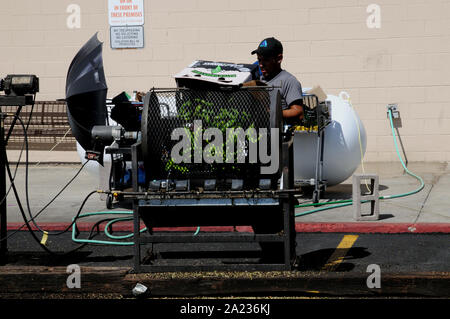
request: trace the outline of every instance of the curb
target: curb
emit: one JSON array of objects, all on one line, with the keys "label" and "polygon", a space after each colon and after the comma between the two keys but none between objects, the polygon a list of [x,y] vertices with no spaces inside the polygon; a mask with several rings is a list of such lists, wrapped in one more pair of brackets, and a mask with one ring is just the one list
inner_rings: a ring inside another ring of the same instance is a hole
[{"label": "curb", "polygon": [[316,233],[314,232],[325,233],[377,233],[386,234],[409,233],[418,233],[422,234],[427,233],[450,233],[450,223],[415,223],[417,224],[409,223],[377,223],[363,222],[359,223],[355,222],[351,222],[347,223],[296,223],[296,231],[301,232]]},{"label": "curb", "polygon": [[[411,233],[423,234],[432,233],[450,233],[450,223],[379,223],[363,222],[359,223],[355,222],[341,223],[305,223],[297,222],[295,228],[297,233],[349,233],[388,234]],[[251,226],[205,226],[201,228],[201,232],[230,232],[234,231],[241,232],[252,232]],[[67,228],[70,223],[54,222],[56,223],[42,223],[38,225],[47,231],[61,231]],[[195,232],[198,227],[163,227],[153,229],[156,231],[168,231]],[[119,232],[123,231],[132,232],[133,228],[132,222],[117,223],[113,227],[113,231]],[[94,223],[78,223],[77,227],[79,231],[90,231]],[[18,230],[24,223],[8,223],[8,230],[13,231]],[[104,231],[105,223],[99,226],[100,231]],[[22,227],[20,231],[28,231],[27,227]],[[32,224],[31,226],[33,230],[37,230]],[[145,225],[141,222],[142,229]]]}]

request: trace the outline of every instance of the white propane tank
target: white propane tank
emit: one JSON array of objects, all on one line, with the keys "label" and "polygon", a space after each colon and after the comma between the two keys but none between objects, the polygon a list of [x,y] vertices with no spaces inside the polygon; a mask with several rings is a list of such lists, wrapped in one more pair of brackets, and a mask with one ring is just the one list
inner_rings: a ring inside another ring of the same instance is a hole
[{"label": "white propane tank", "polygon": [[[358,115],[349,102],[348,94],[341,92],[339,96],[327,95],[327,101],[331,102],[330,112],[331,114],[331,123],[324,129],[323,164],[323,179],[328,186],[339,184],[351,176],[361,163],[361,152],[363,157],[366,149],[367,140],[365,128]],[[295,132],[294,137],[294,177],[296,182],[314,180],[316,171],[318,134],[314,133]]]},{"label": "white propane tank", "polygon": [[[103,157],[103,166],[96,161],[90,161],[86,164],[85,169],[91,174],[97,178],[99,182],[98,189],[101,190],[109,190],[109,179],[111,168],[111,155],[104,152]],[[77,148],[77,152],[81,162],[83,164],[88,160],[85,157],[85,151],[83,147],[77,142],[76,144]],[[110,118],[110,114],[111,110],[108,106],[108,124],[114,126],[119,124]],[[100,194],[101,201],[106,199],[105,194]]]},{"label": "white propane tank", "polygon": [[[101,190],[109,190],[109,178],[111,167],[111,155],[104,153],[103,158],[103,166],[96,161],[90,161],[86,164],[85,169],[91,174],[97,178],[99,182],[98,188]],[[76,144],[77,148],[77,152],[81,162],[83,165],[87,161],[85,158],[85,151],[83,147],[77,142]],[[106,196],[100,196],[103,201]]]}]

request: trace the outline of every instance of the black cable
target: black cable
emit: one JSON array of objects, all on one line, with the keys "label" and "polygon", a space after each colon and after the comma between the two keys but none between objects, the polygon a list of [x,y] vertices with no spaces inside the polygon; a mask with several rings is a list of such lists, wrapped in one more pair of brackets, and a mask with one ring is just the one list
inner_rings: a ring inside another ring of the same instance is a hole
[{"label": "black cable", "polygon": [[49,235],[57,236],[62,234],[70,230],[71,228],[75,223],[77,219],[78,219],[82,209],[87,201],[93,194],[98,193],[98,192],[96,189],[95,191],[91,191],[86,197],[82,203],[82,204],[76,215],[73,219],[69,226],[67,226],[65,230],[57,232],[50,234],[49,232]]},{"label": "black cable", "polygon": [[111,154],[111,165],[108,183],[109,185],[109,189],[110,191],[113,187],[113,177],[114,161],[114,156],[115,155]]},{"label": "black cable", "polygon": [[[17,118],[21,124],[24,130],[24,136],[26,148],[26,178],[25,176],[26,182],[26,195],[28,212],[30,216],[28,222],[32,221],[36,228],[42,232],[45,232],[37,224],[34,219],[40,215],[47,207],[53,203],[56,199],[71,183],[79,174],[84,167],[88,161],[85,162],[80,169],[76,174],[60,191],[57,195],[55,195],[53,199],[48,203],[34,216],[32,215],[29,204],[28,187],[28,163],[29,165],[28,156],[28,145],[27,132],[23,122],[21,118],[17,116]],[[9,167],[9,163],[6,158],[6,164],[11,182],[11,186],[14,185],[13,181],[11,178]],[[20,202],[20,200],[16,195],[16,201]],[[54,235],[51,233],[47,232],[48,235]],[[22,225],[20,229],[26,225]],[[21,203],[18,203],[21,208]]]},{"label": "black cable", "polygon": [[[58,193],[50,202],[46,205],[33,217],[30,210],[28,205],[29,214],[31,218],[28,221],[23,209],[14,181],[15,175],[13,179],[11,172],[8,161],[6,151],[5,152],[5,164],[11,184],[10,189],[12,188],[14,192],[17,204],[21,213],[25,223],[20,227],[16,231],[4,238],[0,238],[0,241],[7,240],[20,230],[26,225],[33,238],[45,251],[53,255],[65,255],[71,253],[76,250],[80,249],[84,244],[72,250],[65,253],[56,253],[52,251],[42,244],[40,240],[36,236],[34,232],[29,223],[31,220],[39,228],[33,220],[40,215],[71,183],[79,174],[85,166],[89,161],[89,160],[84,163],[75,175]],[[64,230],[51,235],[58,235],[62,234],[66,232],[71,228],[78,218],[86,202],[92,194],[97,193],[97,191],[93,191],[87,195],[82,204],[71,224]],[[24,131],[24,140],[26,147],[26,163],[27,167],[26,171],[26,175],[28,175],[28,150],[27,129],[24,124],[21,118],[16,114],[15,117],[21,124]],[[29,120],[27,126],[29,125],[31,118],[31,110]],[[27,199],[27,203],[29,206],[28,197]],[[16,168],[17,170],[18,165],[17,163]],[[27,183],[26,187],[29,185]]]},{"label": "black cable", "polygon": [[[39,245],[46,251],[51,254],[55,254],[55,253],[42,244],[38,238],[37,238],[32,229],[26,218],[26,216],[22,206],[16,189],[15,184],[12,184],[13,189],[19,209],[21,213],[27,227],[32,236]],[[9,177],[11,178],[11,174],[9,166],[8,160],[6,160],[6,166]]]},{"label": "black cable", "polygon": [[[106,218],[108,219],[103,219],[98,221],[92,225],[87,239],[90,240],[94,238],[94,229],[104,222],[107,222],[114,219],[115,218]],[[67,252],[63,253],[57,253],[58,257],[68,255],[77,251],[92,243],[81,243],[79,246]]]},{"label": "black cable", "polygon": [[[85,246],[85,242],[78,247],[69,251],[65,252],[54,252],[41,243],[39,239],[35,234],[29,223],[29,222],[26,218],[25,213],[19,201],[18,205],[25,223],[19,228],[14,232],[6,237],[6,238],[0,239],[1,240],[9,239],[13,235],[19,231],[26,225],[33,238],[41,247],[43,249],[47,252],[52,255],[59,256],[67,255]],[[74,224],[78,218],[85,204],[89,198],[92,194],[97,193],[97,191],[93,191],[87,195],[79,209],[75,217],[69,226],[64,230],[57,233],[60,234],[67,232]],[[15,186],[12,187],[17,197],[17,192]],[[34,218],[38,217],[36,215]]]},{"label": "black cable", "polygon": [[[27,126],[25,126],[20,116],[16,115],[15,116],[15,117],[20,123],[22,127],[24,132],[25,152],[26,156],[25,163],[25,185],[26,203],[28,214],[30,219],[33,223],[34,225],[39,231],[44,232],[35,221],[31,212],[30,204],[29,200],[28,179],[29,157],[28,133],[28,126],[31,120],[33,109],[30,111],[30,115],[28,121]],[[12,186],[13,182],[11,182]]]},{"label": "black cable", "polygon": [[0,201],[0,205],[2,204],[5,199],[6,201],[7,195],[8,197],[10,190],[11,192],[12,185],[11,185],[14,181],[16,177],[21,158],[22,157],[25,145],[25,139],[24,142],[22,144],[21,150],[19,154],[19,155],[14,172],[14,175],[12,179],[9,187],[8,190],[5,195]]},{"label": "black cable", "polygon": [[[83,164],[75,175],[61,190],[50,202],[35,215],[32,219],[34,219],[40,215],[57,197],[61,194],[80,173],[87,163],[88,161]],[[5,240],[11,237],[16,233],[26,226],[30,229],[28,223],[33,220],[27,220],[25,215],[24,222],[26,222],[15,231],[6,237],[1,239],[0,240],[0,241]],[[22,217],[24,217],[24,212],[14,183],[11,183],[11,185],[15,194],[16,200],[18,204],[19,209],[22,214]],[[77,215],[78,218],[78,216],[87,199],[88,198],[94,193],[98,191],[92,191],[87,197],[80,208],[80,209]],[[6,166],[8,173],[9,176],[11,177],[10,173],[9,164],[7,160],[6,161]],[[71,226],[76,220],[76,218],[72,223]]]},{"label": "black cable", "polygon": [[[27,133],[29,124],[31,120],[33,109],[32,107],[28,121],[26,126],[25,126],[20,116],[15,115],[15,116],[22,126],[24,133],[24,143],[26,147],[25,176],[25,185],[26,201],[28,214],[30,219],[27,221],[31,221],[36,228],[41,232],[46,232],[36,223],[35,218],[53,202],[68,186],[75,178],[78,175],[82,168],[80,170],[72,180],[67,184],[63,188],[45,207],[38,212],[36,216],[33,216],[30,206],[29,197],[29,181],[28,183],[29,175],[29,158],[28,153],[29,155],[28,137]],[[54,235],[54,234],[47,232],[48,235]],[[13,182],[11,179],[11,186]],[[86,161],[83,166],[86,165]]]},{"label": "black cable", "polygon": [[[113,220],[117,218],[106,218],[101,220],[100,220],[95,223],[91,228],[90,232],[87,239],[89,240],[93,238],[94,237],[93,234],[94,229],[104,222],[108,222]],[[82,243],[85,245],[90,244],[94,245],[97,243]],[[97,245],[102,245],[100,244],[99,244]]]},{"label": "black cable", "polygon": [[[10,180],[11,184],[8,189],[8,190],[5,195],[0,201],[0,205],[2,204],[5,199],[6,201],[7,195],[8,197],[10,190],[11,192],[12,184],[16,177],[21,158],[23,154],[24,148],[27,143],[27,139],[25,138],[24,138],[17,162],[16,165],[14,172],[14,176],[13,176],[12,180]],[[31,118],[35,102],[35,98],[36,94],[35,93],[32,105],[32,109],[31,109],[29,118],[25,129],[22,124],[22,127],[24,132],[24,136],[26,136],[29,125],[31,121]],[[13,121],[10,126],[8,133],[8,136],[11,136],[15,121]],[[18,116],[18,112],[17,111],[15,115],[14,116],[16,120]],[[5,142],[5,146],[6,146],[8,139]]]},{"label": "black cable", "polygon": [[[71,180],[56,194],[51,201],[46,204],[38,213],[29,220],[26,220],[26,217],[25,220],[25,224],[22,225],[18,230],[22,229],[25,225],[26,226],[26,222],[30,222],[34,220],[36,218],[49,206],[53,203],[56,199],[71,183],[79,174],[85,166],[86,165],[88,161],[86,161],[80,168]],[[96,191],[92,191],[92,192],[88,194],[87,198],[84,201],[82,206],[84,206],[85,201],[94,193],[98,192]],[[61,233],[59,232],[55,233],[55,234],[47,232],[48,235],[58,235]],[[21,205],[19,205],[19,210],[21,207]],[[78,218],[79,213],[76,215]],[[69,229],[67,229],[63,232],[65,232]],[[70,224],[72,225],[75,221]],[[67,227],[70,228],[70,227],[71,226]]]},{"label": "black cable", "polygon": [[[31,121],[34,108],[34,99],[33,102],[28,119],[26,127],[24,127],[25,135],[26,147],[26,151],[25,172],[25,189],[26,199],[27,209],[29,216],[33,223],[36,228],[43,232],[43,231],[35,221],[31,212],[30,204],[29,199],[29,185],[28,180],[29,158],[28,154],[29,150],[28,143],[28,131],[29,125]],[[19,121],[21,122],[23,128],[23,123],[21,120],[20,116],[18,116]]]},{"label": "black cable", "polygon": [[[5,164],[10,181],[10,188],[8,191],[12,188],[14,192],[16,200],[24,222],[25,223],[12,233],[4,238],[0,238],[0,241],[7,240],[19,231],[26,226],[34,239],[45,251],[52,255],[63,256],[72,253],[77,250],[78,250],[87,245],[87,243],[83,243],[74,249],[64,253],[58,252],[54,252],[41,243],[41,242],[30,225],[32,221],[36,228],[48,235],[60,235],[70,230],[74,225],[87,201],[93,194],[99,192],[95,190],[89,193],[83,201],[76,215],[70,224],[64,230],[53,233],[46,232],[39,227],[35,221],[35,220],[47,207],[53,203],[56,199],[72,182],[79,174],[89,161],[88,159],[81,167],[75,175],[37,214],[33,216],[30,209],[28,191],[28,166],[29,162],[28,157],[28,141],[27,130],[31,120],[33,110],[33,106],[26,126],[24,124],[22,119],[16,114],[14,119],[19,120],[24,131],[24,140],[18,162],[17,161],[14,177],[12,176],[7,156],[5,151]],[[28,212],[31,217],[28,221],[23,208],[14,183],[18,167],[23,151],[23,147],[25,144],[26,156],[26,197]],[[92,238],[93,230],[105,220],[100,220],[93,225],[88,238]],[[2,201],[6,199],[6,195],[5,197]]]},{"label": "black cable", "polygon": [[20,109],[19,109],[14,116],[14,120],[12,123],[8,133],[7,140],[12,133],[14,126],[18,119],[22,127],[24,136],[24,140],[19,158],[16,167],[13,178],[10,176],[10,182],[11,184],[5,196],[1,201],[0,204],[6,199],[9,193],[14,182],[20,161],[23,151],[25,145],[26,154],[25,167],[26,165],[25,184],[26,200],[28,213],[30,218],[33,222],[34,226],[42,232],[44,232],[34,220],[31,212],[29,200],[28,181],[28,165],[29,167],[28,153],[29,149],[28,144],[28,136],[27,134],[29,126],[31,122],[33,112],[35,103],[35,95],[32,103],[30,112],[26,126],[24,125],[23,121],[19,115]]}]

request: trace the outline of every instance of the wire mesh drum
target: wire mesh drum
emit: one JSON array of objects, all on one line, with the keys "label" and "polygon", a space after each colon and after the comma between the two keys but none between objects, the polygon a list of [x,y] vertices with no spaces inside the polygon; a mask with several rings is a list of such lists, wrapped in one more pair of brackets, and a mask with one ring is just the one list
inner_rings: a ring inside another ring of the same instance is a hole
[{"label": "wire mesh drum", "polygon": [[259,160],[255,160],[254,145],[260,145],[264,140],[270,145],[270,127],[280,127],[271,118],[271,94],[268,88],[260,87],[229,90],[197,90],[180,88],[168,90],[160,89],[153,89],[145,97],[142,119],[142,148],[147,181],[158,179],[201,179],[212,178],[219,179],[236,178],[245,179],[248,184],[261,178],[260,170],[261,164]]}]

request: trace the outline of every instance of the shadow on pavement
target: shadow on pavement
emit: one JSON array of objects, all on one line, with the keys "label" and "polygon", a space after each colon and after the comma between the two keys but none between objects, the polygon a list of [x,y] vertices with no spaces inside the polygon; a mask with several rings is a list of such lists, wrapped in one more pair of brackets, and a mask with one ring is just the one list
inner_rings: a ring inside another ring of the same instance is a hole
[{"label": "shadow on pavement", "polygon": [[335,253],[337,255],[345,255],[342,262],[333,270],[336,271],[351,271],[355,267],[353,263],[349,263],[348,261],[353,259],[357,259],[364,258],[372,254],[366,250],[368,249],[364,247],[354,247],[348,250],[346,249],[331,249],[333,248],[323,249],[304,254],[300,256],[300,262],[298,270],[305,271],[305,270],[314,271],[318,271],[323,270],[324,266],[329,262],[329,258]]},{"label": "shadow on pavement", "polygon": [[[352,184],[339,184],[339,185],[328,187],[322,197],[324,199],[352,199]],[[362,183],[361,188],[361,194],[363,194],[367,192],[366,185]],[[385,185],[379,185],[379,191],[383,191],[389,189],[389,187]]]}]

